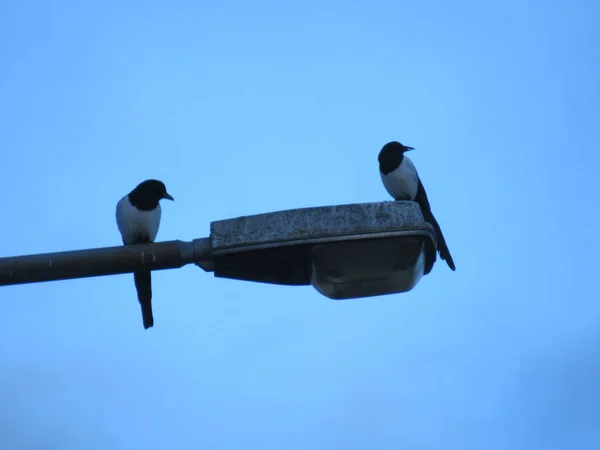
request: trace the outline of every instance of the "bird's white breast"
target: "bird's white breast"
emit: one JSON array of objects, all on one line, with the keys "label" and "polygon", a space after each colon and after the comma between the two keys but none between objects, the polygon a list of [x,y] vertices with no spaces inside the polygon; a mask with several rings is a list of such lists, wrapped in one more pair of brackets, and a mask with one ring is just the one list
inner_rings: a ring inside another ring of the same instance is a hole
[{"label": "bird's white breast", "polygon": [[141,237],[147,236],[150,242],[154,242],[158,232],[161,216],[161,208],[159,203],[156,209],[148,211],[142,211],[131,205],[127,195],[117,203],[116,214],[117,225],[124,242],[127,244],[134,242]]},{"label": "bird's white breast", "polygon": [[413,201],[417,193],[418,185],[418,174],[416,168],[413,163],[408,157],[404,156],[402,163],[393,171],[385,175],[381,172],[381,176],[384,186],[389,194],[394,198],[408,197]]}]

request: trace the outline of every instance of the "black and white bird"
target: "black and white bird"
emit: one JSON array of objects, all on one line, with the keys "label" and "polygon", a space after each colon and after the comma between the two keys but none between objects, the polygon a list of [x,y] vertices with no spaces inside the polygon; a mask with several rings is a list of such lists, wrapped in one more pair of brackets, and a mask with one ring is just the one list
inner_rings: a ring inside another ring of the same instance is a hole
[{"label": "black and white bird", "polygon": [[[167,191],[163,182],[156,180],[150,179],[142,182],[129,193],[119,200],[116,207],[116,219],[118,228],[121,234],[124,245],[130,245],[152,243],[156,238],[159,228],[161,216],[161,207],[159,203],[160,199],[167,199],[172,201],[175,199]],[[151,301],[152,297],[151,278],[151,271],[147,270],[134,271],[134,280],[140,305],[142,310],[143,324],[145,329],[152,327],[154,323]]]},{"label": "black and white bird", "polygon": [[415,149],[412,147],[406,146],[396,141],[392,141],[384,145],[381,150],[378,157],[380,174],[384,185],[387,191],[396,201],[407,200],[411,200],[418,203],[422,211],[424,219],[433,226],[436,235],[438,251],[441,259],[446,261],[451,270],[455,271],[455,265],[447,245],[441,229],[437,221],[432,213],[425,189],[419,177],[417,170],[413,163],[404,153]]}]

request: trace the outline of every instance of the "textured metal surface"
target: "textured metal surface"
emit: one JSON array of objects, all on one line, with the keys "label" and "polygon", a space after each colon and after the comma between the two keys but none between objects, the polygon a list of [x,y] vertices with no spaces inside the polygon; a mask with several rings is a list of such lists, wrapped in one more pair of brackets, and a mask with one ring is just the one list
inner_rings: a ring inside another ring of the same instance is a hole
[{"label": "textured metal surface", "polygon": [[[312,277],[324,295],[340,298],[352,295],[351,291],[359,292],[375,292],[374,283],[369,281],[378,276],[367,270],[363,260],[368,259],[378,267],[375,272],[393,268],[393,273],[381,274],[380,281],[384,276],[388,287],[380,288],[397,292],[410,289],[417,283],[423,273],[427,274],[435,262],[435,240],[432,226],[424,222],[420,207],[415,202],[381,202],[308,208],[242,217],[211,223],[211,235],[214,263],[211,267],[216,277],[289,285],[309,285]],[[395,242],[397,254],[390,260],[385,253],[386,242]],[[401,275],[396,266],[398,261],[406,262],[411,266]],[[336,280],[335,271],[344,274],[345,280]],[[313,259],[317,254],[321,262],[313,267]],[[359,242],[375,240],[379,243],[371,244]],[[322,250],[315,253],[311,250],[316,246]],[[315,267],[320,272],[313,278]]]},{"label": "textured metal surface", "polygon": [[429,224],[425,223],[419,206],[412,201],[400,202],[384,202],[316,207],[290,210],[247,216],[212,222],[211,227],[212,248],[215,255],[231,249],[261,246],[268,244],[276,245],[283,242],[287,245],[312,242],[322,239],[330,241],[335,237],[344,237],[366,235],[383,237],[387,233],[413,228],[417,229],[432,230]]}]

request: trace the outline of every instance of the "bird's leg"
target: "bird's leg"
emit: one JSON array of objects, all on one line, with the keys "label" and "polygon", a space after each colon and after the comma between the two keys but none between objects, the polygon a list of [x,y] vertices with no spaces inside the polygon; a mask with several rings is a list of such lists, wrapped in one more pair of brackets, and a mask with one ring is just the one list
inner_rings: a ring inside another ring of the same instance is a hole
[{"label": "bird's leg", "polygon": [[398,196],[394,199],[397,201],[410,201],[411,199],[410,195],[406,194],[405,194],[401,196]]}]

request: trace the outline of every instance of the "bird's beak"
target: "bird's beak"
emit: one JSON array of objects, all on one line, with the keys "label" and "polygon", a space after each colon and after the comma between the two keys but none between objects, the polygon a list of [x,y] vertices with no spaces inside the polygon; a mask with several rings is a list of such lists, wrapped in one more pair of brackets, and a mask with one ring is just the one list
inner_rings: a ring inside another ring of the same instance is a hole
[{"label": "bird's beak", "polygon": [[174,199],[170,194],[166,193],[163,196],[164,199],[168,199],[169,200],[174,201]]},{"label": "bird's beak", "polygon": [[404,146],[404,151],[409,151],[414,150],[414,148],[409,146]]}]

